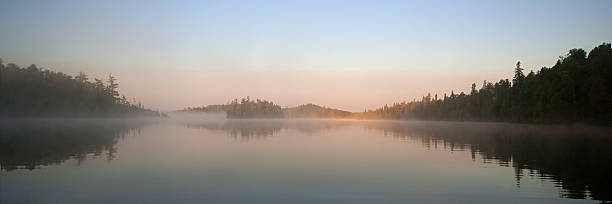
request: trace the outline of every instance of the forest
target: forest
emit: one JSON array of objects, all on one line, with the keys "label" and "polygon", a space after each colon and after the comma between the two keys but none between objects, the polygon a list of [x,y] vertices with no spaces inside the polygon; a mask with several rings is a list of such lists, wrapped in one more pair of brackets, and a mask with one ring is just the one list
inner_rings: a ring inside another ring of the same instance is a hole
[{"label": "forest", "polygon": [[603,125],[612,125],[612,51],[610,43],[604,43],[592,49],[588,54],[582,49],[571,49],[568,54],[559,58],[554,66],[550,68],[544,67],[536,72],[531,71],[525,75],[520,62],[516,64],[513,80],[504,79],[494,83],[484,81],[480,89],[476,89],[476,84],[472,84],[470,93],[453,93],[442,96],[428,94],[420,100],[397,103],[354,115],[360,119],[409,119],[432,120],[473,121],[489,121],[531,123],[585,123]]},{"label": "forest", "polygon": [[110,74],[107,80],[95,79],[92,83],[86,74],[81,72],[78,76],[73,77],[64,73],[51,71],[47,69],[39,68],[35,65],[31,65],[26,68],[22,68],[12,63],[5,65],[0,59],[0,117],[70,117],[93,116],[97,117],[116,116],[164,116],[159,112],[144,108],[141,102],[137,102],[134,98],[132,103],[124,96],[120,96],[118,89],[119,85],[117,79]]}]

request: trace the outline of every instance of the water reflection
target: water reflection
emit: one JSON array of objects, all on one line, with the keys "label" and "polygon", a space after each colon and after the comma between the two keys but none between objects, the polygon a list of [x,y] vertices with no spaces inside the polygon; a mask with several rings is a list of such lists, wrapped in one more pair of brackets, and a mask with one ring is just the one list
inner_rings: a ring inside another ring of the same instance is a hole
[{"label": "water reflection", "polygon": [[260,120],[228,120],[223,122],[201,123],[186,123],[185,126],[189,128],[193,128],[204,129],[212,131],[224,131],[233,138],[247,141],[252,140],[264,139],[266,137],[271,136],[279,132],[284,126],[283,122],[280,120],[271,120],[263,122],[256,122]]},{"label": "water reflection", "polygon": [[[282,160],[284,151],[301,151],[282,147],[292,143],[279,142],[263,144],[256,141],[269,138],[293,138],[297,135],[330,136],[337,134],[355,134],[361,138],[373,136],[405,149],[403,145],[390,141],[385,137],[402,142],[421,145],[430,150],[470,152],[473,161],[513,168],[516,186],[521,189],[521,180],[525,186],[526,177],[555,182],[561,191],[561,197],[584,199],[589,198],[608,201],[612,200],[610,184],[612,180],[610,173],[612,169],[612,139],[609,128],[563,127],[483,123],[421,122],[399,121],[305,120],[188,120],[175,125],[163,124],[146,130],[164,132],[150,137],[140,137],[136,144],[150,142],[161,145],[150,148],[167,155],[156,155],[160,162],[173,161],[177,168],[194,169],[189,181],[217,167],[221,170],[215,174],[232,174],[228,178],[246,176],[238,169],[253,168],[263,172],[272,171],[270,178],[286,175],[301,174],[295,169],[286,170],[263,166],[277,162],[296,161],[316,169],[336,170],[348,174],[361,168],[347,168],[337,164],[338,170],[328,166],[340,161],[317,163],[323,160],[309,154],[302,159],[298,153],[288,155],[296,159]],[[115,159],[118,144],[124,136],[139,134],[142,127],[152,122],[133,120],[38,120],[34,121],[3,121],[0,125],[0,165],[2,172],[18,169],[34,169],[48,165],[58,165],[70,159],[81,161],[90,156],[99,157],[110,160]],[[304,145],[302,151],[312,151],[311,147],[322,146],[318,151],[342,155],[361,155],[353,158],[366,160],[367,154],[375,154],[384,149],[356,149],[346,139],[357,138],[352,135],[344,135],[335,139],[332,146],[320,142],[331,142],[320,137],[303,137],[299,140],[286,140],[282,141],[310,143]],[[248,143],[224,142],[225,137],[208,137],[220,134],[206,131],[221,132],[225,133],[236,140],[252,142]],[[242,150],[254,154],[261,153],[266,156],[240,159],[241,152],[235,150]],[[418,166],[387,166],[393,164],[382,162],[380,166],[409,170]],[[127,159],[122,165],[139,163],[132,158]],[[267,154],[268,148],[273,148],[280,154]],[[203,166],[196,166],[194,160],[205,161]],[[314,171],[315,175],[324,175],[331,172]],[[190,145],[181,144],[180,139],[190,141]],[[368,159],[385,159],[375,155]],[[193,153],[195,157],[187,159],[188,153]],[[133,155],[141,149],[131,149]],[[338,157],[346,160],[354,157]],[[236,186],[244,185],[236,180]],[[186,128],[205,131],[191,131]],[[185,164],[175,163],[184,160]],[[120,154],[120,159],[127,154]],[[344,161],[349,164],[355,161]]]},{"label": "water reflection", "polygon": [[80,163],[90,155],[96,157],[104,157],[108,160],[112,160],[115,156],[117,150],[115,146],[119,140],[127,135],[139,134],[140,128],[152,121],[140,120],[116,120],[106,119],[102,120],[92,119],[81,120],[57,119],[48,119],[44,120],[22,120],[2,121],[0,124],[0,170],[9,171],[17,169],[26,169],[33,170],[43,166],[60,164],[69,159],[75,159]]},{"label": "water reflection", "polygon": [[335,128],[344,127],[354,125],[354,121],[342,120],[335,120],[297,119],[293,120],[273,119],[233,119],[231,120],[212,121],[204,122],[197,122],[183,123],[186,127],[191,128],[205,129],[212,131],[221,131],[225,132],[233,138],[246,141],[264,139],[264,138],[278,134],[282,131],[293,130],[310,135],[314,135],[321,131],[329,130]]},{"label": "water reflection", "polygon": [[233,137],[249,141],[255,139],[274,135],[283,130],[295,130],[312,134],[325,130],[353,125],[362,127],[366,130],[379,132],[383,135],[392,136],[401,141],[409,140],[415,142],[419,142],[429,149],[440,149],[450,151],[471,151],[473,161],[478,157],[480,162],[488,164],[495,163],[501,166],[514,168],[517,188],[525,176],[536,177],[543,180],[555,182],[562,191],[560,197],[584,199],[589,197],[596,200],[612,200],[611,174],[612,166],[612,137],[610,137],[610,129],[586,127],[565,127],[486,123],[419,122],[391,121],[355,121],[333,120],[326,121],[316,120],[229,120],[223,123],[215,123],[190,124],[186,127],[201,128],[216,131],[224,131]]},{"label": "water reflection", "polygon": [[612,177],[609,172],[612,168],[612,140],[609,129],[578,127],[559,127],[509,124],[469,123],[436,123],[414,122],[410,123],[392,122],[385,123],[366,123],[366,127],[397,138],[419,140],[428,148],[442,148],[450,151],[461,150],[468,150],[472,152],[472,159],[478,153],[486,164],[490,160],[497,160],[501,166],[512,166],[515,170],[516,181],[519,186],[521,178],[527,175],[557,182],[558,186],[563,189],[561,197],[585,199],[589,195],[595,200],[612,200],[610,183],[612,183]]}]

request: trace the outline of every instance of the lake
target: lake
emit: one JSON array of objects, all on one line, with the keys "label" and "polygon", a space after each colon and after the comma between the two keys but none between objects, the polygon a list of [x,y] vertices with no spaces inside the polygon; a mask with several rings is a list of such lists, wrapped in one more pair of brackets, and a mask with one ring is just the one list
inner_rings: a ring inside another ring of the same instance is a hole
[{"label": "lake", "polygon": [[111,119],[4,120],[0,126],[0,203],[424,203],[551,203],[612,201],[612,137],[610,129],[578,126],[566,127],[487,123],[449,122],[328,120],[292,119],[245,119],[227,120],[221,117],[205,117],[192,116],[159,120]]}]

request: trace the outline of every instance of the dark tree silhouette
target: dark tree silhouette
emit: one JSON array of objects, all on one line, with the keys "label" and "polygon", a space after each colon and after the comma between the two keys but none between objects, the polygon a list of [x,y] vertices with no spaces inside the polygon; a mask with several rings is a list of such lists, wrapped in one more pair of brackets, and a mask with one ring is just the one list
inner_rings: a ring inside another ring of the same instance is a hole
[{"label": "dark tree silhouette", "polygon": [[27,68],[21,68],[17,65],[12,63],[5,66],[0,59],[0,117],[28,117],[51,116],[151,116],[157,116],[161,115],[159,112],[146,109],[139,105],[130,104],[124,97],[120,97],[118,90],[119,85],[115,77],[110,74],[106,86],[101,79],[94,79],[93,83],[89,81],[88,76],[82,72],[74,78],[61,72],[56,72],[45,69],[39,68],[35,65],[31,65]]},{"label": "dark tree silhouette", "polygon": [[485,81],[480,89],[476,91],[476,85],[472,83],[472,89],[470,94],[461,93],[457,95],[452,91],[449,98],[445,95],[443,99],[431,98],[429,94],[418,101],[396,103],[391,106],[386,106],[354,115],[355,117],[365,119],[374,119],[378,118],[391,119],[452,120],[495,121],[537,123],[572,123],[581,122],[604,125],[612,125],[612,119],[612,51],[610,43],[604,43],[591,50],[588,54],[582,49],[571,49],[567,55],[561,57],[552,68],[543,67],[536,72],[531,71],[525,76],[520,61],[516,64],[514,77],[511,84],[508,79],[502,80],[494,84]]}]

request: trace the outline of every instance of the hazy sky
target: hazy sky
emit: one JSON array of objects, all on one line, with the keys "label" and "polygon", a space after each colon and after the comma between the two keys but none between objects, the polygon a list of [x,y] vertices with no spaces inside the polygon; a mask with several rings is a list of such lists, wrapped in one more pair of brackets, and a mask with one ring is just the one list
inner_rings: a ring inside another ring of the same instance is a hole
[{"label": "hazy sky", "polygon": [[131,98],[137,98],[150,108],[168,110],[191,106],[223,103],[238,97],[262,98],[272,100],[283,106],[311,103],[357,111],[421,97],[429,92],[440,94],[468,90],[474,81],[480,87],[483,80],[496,81],[502,78],[510,78],[516,61],[520,60],[528,70],[553,65],[559,55],[563,55],[571,48],[584,48],[588,50],[599,44],[612,41],[612,1],[348,1],[59,1],[0,1],[0,59],[24,66],[34,64],[73,75],[81,71],[99,79],[111,73],[119,79],[121,93]]}]

